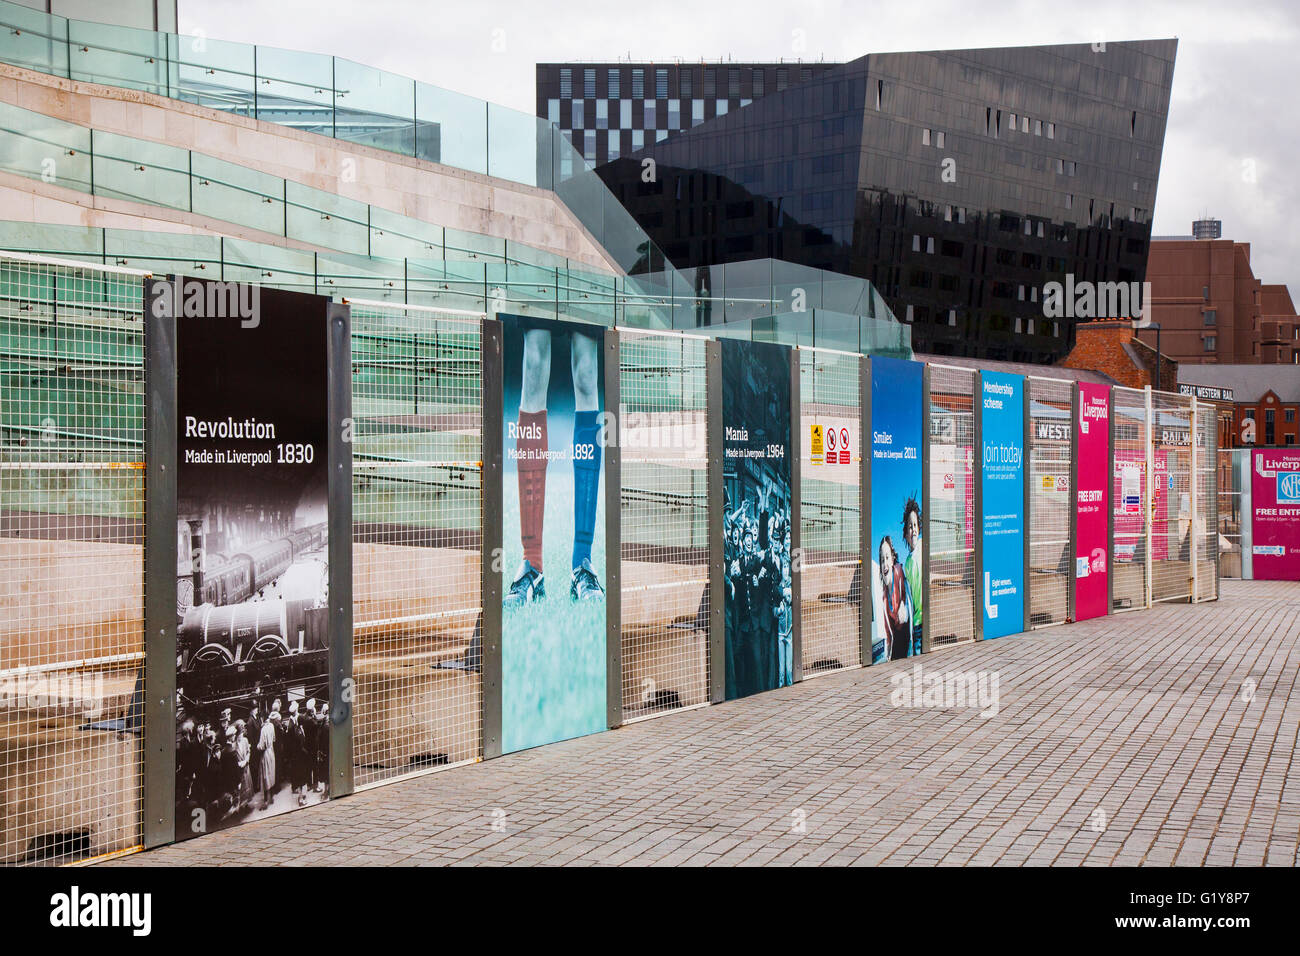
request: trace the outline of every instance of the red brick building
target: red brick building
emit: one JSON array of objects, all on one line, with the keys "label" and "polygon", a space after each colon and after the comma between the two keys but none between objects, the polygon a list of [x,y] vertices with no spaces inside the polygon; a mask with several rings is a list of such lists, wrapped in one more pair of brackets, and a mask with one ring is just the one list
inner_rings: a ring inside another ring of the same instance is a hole
[{"label": "red brick building", "polygon": [[[1250,262],[1250,244],[1220,238],[1155,237],[1150,245],[1146,278],[1151,284],[1151,321],[1161,326],[1161,350],[1181,364],[1300,364],[1300,320],[1286,285],[1262,283],[1253,273]],[[1206,234],[1217,236],[1218,228]]]}]

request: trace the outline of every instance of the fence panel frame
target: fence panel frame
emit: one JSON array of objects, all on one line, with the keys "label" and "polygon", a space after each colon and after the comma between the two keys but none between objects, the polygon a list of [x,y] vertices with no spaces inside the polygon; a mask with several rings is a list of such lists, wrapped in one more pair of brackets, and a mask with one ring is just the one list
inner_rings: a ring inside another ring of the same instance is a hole
[{"label": "fence panel frame", "polygon": [[176,788],[177,588],[175,575],[178,560],[176,527],[171,517],[176,514],[177,406],[176,317],[162,308],[162,285],[146,278],[144,303],[145,349],[145,531],[144,554],[145,600],[145,731],[143,813],[143,846],[148,849],[174,842],[176,834]]},{"label": "fence panel frame", "polygon": [[706,373],[706,442],[708,451],[707,501],[710,526],[709,543],[709,683],[708,694],[710,703],[717,704],[726,701],[725,560],[720,518],[724,508],[723,454],[724,428],[722,417],[722,383],[721,342],[711,338],[705,345]]},{"label": "fence panel frame", "polygon": [[622,679],[621,479],[621,371],[620,334],[616,328],[605,329],[602,346],[605,350],[604,373],[604,398],[606,413],[613,409],[615,426],[612,434],[604,433],[603,443],[606,586],[606,724],[611,729],[621,726],[624,722]]},{"label": "fence panel frame", "polygon": [[481,666],[481,724],[483,760],[500,757],[502,752],[502,638],[504,585],[503,570],[497,566],[503,539],[504,380],[503,327],[501,321],[484,317],[481,326],[481,375],[482,425],[481,429],[482,493],[481,582],[482,605]]},{"label": "fence panel frame", "polygon": [[[804,374],[803,355],[812,357],[813,404],[822,404],[817,386],[818,356],[824,356],[827,360],[852,365],[853,386],[857,399],[854,405],[827,403],[844,412],[844,417],[851,418],[859,438],[858,460],[850,463],[856,467],[855,482],[857,491],[855,505],[859,530],[857,537],[860,554],[857,570],[851,575],[845,598],[846,603],[852,603],[854,582],[858,586],[857,651],[851,660],[842,662],[839,668],[824,668],[808,673],[806,677],[815,677],[870,664],[870,624],[871,620],[870,593],[867,580],[870,563],[861,559],[869,553],[869,496],[864,496],[864,476],[869,485],[870,457],[870,386],[867,356],[819,346],[799,346],[793,350],[793,377],[801,379]],[[795,471],[801,472],[805,462],[811,463],[812,450],[804,446],[804,394],[793,396],[797,401],[792,410]],[[802,572],[808,569],[808,552],[803,549],[803,484],[800,475],[800,484],[791,494],[799,500],[800,512],[791,522],[798,525],[799,535],[797,540],[792,536],[792,552],[801,555],[798,592],[792,590],[794,605],[802,613]],[[804,622],[798,620],[799,643],[795,646],[795,680],[805,679],[803,659]],[[792,581],[797,573],[792,562]]]},{"label": "fence panel frame", "polygon": [[331,303],[328,307],[328,424],[332,433],[329,447],[328,504],[329,540],[327,545],[329,566],[330,634],[328,657],[331,715],[329,741],[330,799],[348,795],[354,791],[352,696],[354,636],[353,630],[352,445],[345,439],[352,412],[351,308],[346,304]]}]

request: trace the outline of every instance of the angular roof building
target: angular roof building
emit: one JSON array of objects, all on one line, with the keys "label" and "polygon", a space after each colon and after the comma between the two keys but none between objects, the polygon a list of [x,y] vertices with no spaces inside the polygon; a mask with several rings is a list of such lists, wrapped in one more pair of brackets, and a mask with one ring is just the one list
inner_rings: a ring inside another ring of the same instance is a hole
[{"label": "angular roof building", "polygon": [[1073,340],[1072,320],[1044,318],[1041,289],[1048,281],[1141,282],[1144,278],[1177,42],[1170,40],[868,55],[811,76],[695,126],[686,126],[598,168],[598,172],[671,262],[714,295],[724,295],[710,270],[722,263],[768,257],[871,280],[900,319],[910,320],[917,350],[1043,364],[1067,355]]}]

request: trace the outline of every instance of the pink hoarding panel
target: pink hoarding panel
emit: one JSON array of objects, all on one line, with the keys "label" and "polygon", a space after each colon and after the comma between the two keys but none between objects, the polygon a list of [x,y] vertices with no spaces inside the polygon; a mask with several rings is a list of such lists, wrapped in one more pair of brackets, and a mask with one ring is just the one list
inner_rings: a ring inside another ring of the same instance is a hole
[{"label": "pink hoarding panel", "polygon": [[1075,439],[1077,457],[1075,607],[1075,620],[1083,620],[1108,614],[1108,578],[1110,560],[1108,534],[1109,504],[1108,492],[1109,476],[1109,440],[1110,390],[1108,386],[1080,382],[1080,412]]},{"label": "pink hoarding panel", "polygon": [[1255,579],[1300,581],[1300,451],[1254,450],[1252,458],[1252,503],[1253,567]]}]

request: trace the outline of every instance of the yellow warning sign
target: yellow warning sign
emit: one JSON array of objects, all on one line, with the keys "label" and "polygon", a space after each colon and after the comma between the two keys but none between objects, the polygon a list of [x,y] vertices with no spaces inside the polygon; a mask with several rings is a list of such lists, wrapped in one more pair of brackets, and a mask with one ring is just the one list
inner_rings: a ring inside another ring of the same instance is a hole
[{"label": "yellow warning sign", "polygon": [[824,457],[823,432],[822,426],[818,424],[812,424],[810,431],[811,439],[810,444],[811,460],[812,464],[822,464]]}]

